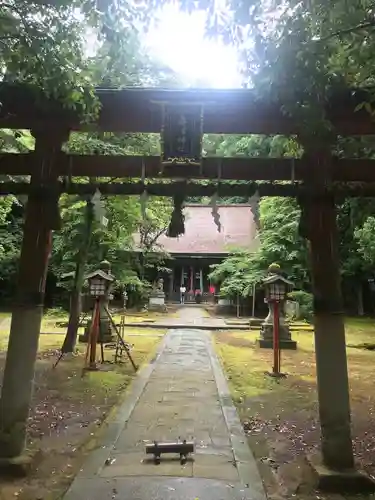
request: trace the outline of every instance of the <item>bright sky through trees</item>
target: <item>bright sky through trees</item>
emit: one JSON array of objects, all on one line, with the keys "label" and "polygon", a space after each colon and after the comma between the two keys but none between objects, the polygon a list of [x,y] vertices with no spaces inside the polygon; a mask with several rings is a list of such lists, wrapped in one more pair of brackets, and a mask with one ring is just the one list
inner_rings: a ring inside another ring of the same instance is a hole
[{"label": "bright sky through trees", "polygon": [[241,86],[241,77],[238,70],[238,58],[235,48],[227,46],[216,41],[204,37],[205,11],[197,11],[190,15],[182,12],[174,5],[167,5],[159,14],[158,19],[150,29],[144,43],[151,56],[156,58],[176,72],[188,86],[223,88],[235,88]]}]

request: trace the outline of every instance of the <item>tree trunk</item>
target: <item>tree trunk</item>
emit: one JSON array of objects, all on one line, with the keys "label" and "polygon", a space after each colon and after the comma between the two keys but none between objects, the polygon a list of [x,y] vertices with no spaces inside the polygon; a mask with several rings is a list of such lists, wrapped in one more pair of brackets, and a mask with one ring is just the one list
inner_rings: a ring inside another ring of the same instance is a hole
[{"label": "tree trunk", "polygon": [[70,311],[69,320],[66,335],[60,352],[65,353],[74,353],[77,340],[80,314],[81,314],[81,294],[84,281],[84,273],[88,258],[88,254],[91,240],[92,225],[94,216],[93,204],[89,200],[87,202],[85,214],[84,240],[79,252],[75,272],[73,289],[71,294]]},{"label": "tree trunk", "polygon": [[145,261],[143,251],[141,250],[139,254],[139,262],[140,274],[140,278],[143,282],[144,279],[145,273],[145,267],[144,263]]}]

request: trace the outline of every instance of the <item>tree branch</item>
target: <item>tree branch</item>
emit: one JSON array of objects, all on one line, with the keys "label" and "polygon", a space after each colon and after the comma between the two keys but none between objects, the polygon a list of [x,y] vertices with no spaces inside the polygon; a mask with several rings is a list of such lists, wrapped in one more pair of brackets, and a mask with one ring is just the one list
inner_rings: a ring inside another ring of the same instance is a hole
[{"label": "tree branch", "polygon": [[371,21],[364,22],[354,26],[334,32],[327,36],[319,39],[318,41],[321,42],[327,41],[335,37],[339,37],[351,34],[360,31],[365,30],[371,28],[375,28],[375,20],[371,20]]},{"label": "tree branch", "polygon": [[154,236],[148,243],[149,248],[152,248],[155,243],[160,236],[167,230],[168,226],[168,225],[158,231]]}]

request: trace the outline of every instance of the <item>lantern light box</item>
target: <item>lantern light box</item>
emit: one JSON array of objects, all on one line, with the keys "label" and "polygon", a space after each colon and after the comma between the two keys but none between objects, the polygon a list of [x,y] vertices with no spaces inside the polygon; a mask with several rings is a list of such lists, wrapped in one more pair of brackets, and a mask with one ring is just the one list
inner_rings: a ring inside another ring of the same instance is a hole
[{"label": "lantern light box", "polygon": [[263,280],[264,290],[265,288],[265,294],[267,301],[274,302],[281,302],[285,300],[287,295],[293,288],[293,283],[289,280],[280,275],[273,274]]},{"label": "lantern light box", "polygon": [[94,297],[99,298],[105,296],[108,290],[110,285],[115,279],[110,275],[101,270],[98,270],[86,276],[89,286],[89,294]]}]

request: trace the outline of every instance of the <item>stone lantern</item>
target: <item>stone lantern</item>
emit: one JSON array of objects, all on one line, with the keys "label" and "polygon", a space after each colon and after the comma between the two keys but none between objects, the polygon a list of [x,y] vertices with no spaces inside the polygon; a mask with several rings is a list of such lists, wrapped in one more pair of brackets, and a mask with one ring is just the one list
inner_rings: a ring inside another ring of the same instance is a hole
[{"label": "stone lantern", "polygon": [[293,283],[283,276],[280,266],[276,264],[272,264],[268,269],[268,276],[263,280],[263,284],[265,293],[265,300],[268,304],[269,312],[261,326],[260,337],[258,341],[260,347],[265,348],[273,348],[274,318],[275,302],[279,303],[279,343],[280,349],[297,349],[297,343],[292,339],[289,327],[285,320],[285,306],[287,298],[287,294],[293,289]]},{"label": "stone lantern", "polygon": [[85,277],[88,282],[89,294],[90,296],[94,297],[99,300],[106,297],[109,288],[114,278],[103,271],[98,270],[91,273]]},{"label": "stone lantern", "polygon": [[[106,310],[108,308],[112,290],[113,284],[115,280],[114,276],[111,273],[110,263],[104,260],[99,265],[99,269],[91,273],[85,277],[89,285],[89,296],[98,298],[97,297],[100,291],[100,301],[99,305],[100,311],[100,325],[98,343],[109,343],[115,340],[111,327],[111,323]],[[84,335],[80,340],[83,342],[87,342],[89,332],[91,324],[91,321],[86,327]]]}]

